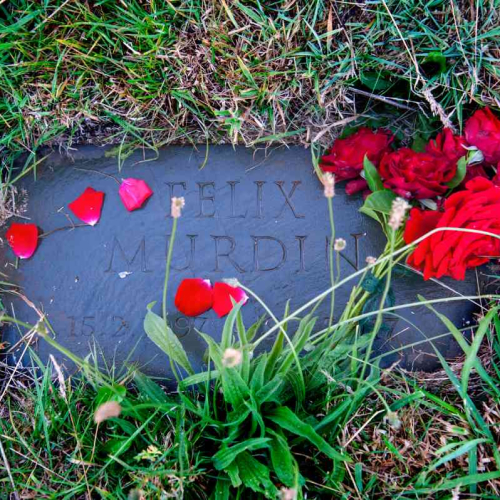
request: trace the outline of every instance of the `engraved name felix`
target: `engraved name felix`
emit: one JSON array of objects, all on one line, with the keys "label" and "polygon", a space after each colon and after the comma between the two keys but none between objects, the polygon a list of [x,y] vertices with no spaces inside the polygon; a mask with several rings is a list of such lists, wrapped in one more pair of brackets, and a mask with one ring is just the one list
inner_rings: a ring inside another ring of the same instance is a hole
[{"label": "engraved name felix", "polygon": [[[289,262],[295,272],[307,272],[308,241],[307,225],[298,224],[306,219],[307,210],[306,199],[298,200],[302,182],[298,180],[288,181],[277,180],[271,181],[258,180],[246,183],[235,181],[216,182],[212,181],[200,182],[181,181],[165,182],[167,198],[185,196],[189,210],[183,213],[188,233],[178,237],[177,249],[172,266],[175,271],[197,271],[198,252],[204,252],[204,260],[210,267],[204,271],[216,272],[249,273],[265,273],[279,270]],[[114,234],[106,246],[109,252],[105,265],[104,273],[114,273],[126,271],[147,273],[154,271],[157,260],[150,257],[151,246],[146,236],[132,243],[128,237]],[[217,232],[211,227],[203,226],[203,220],[213,219],[239,221],[237,235]],[[359,266],[359,239],[365,235],[353,232],[349,255],[345,252],[340,256],[356,270]],[[259,230],[259,226],[270,228],[263,222],[266,218],[277,222],[287,219],[298,222],[296,232],[290,232],[290,225],[283,231],[278,225],[271,235],[268,230]],[[329,235],[325,235],[321,246],[326,267],[328,262]],[[170,235],[165,233],[163,247],[166,253]],[[189,218],[198,220],[194,225],[198,230],[190,230]],[[251,221],[252,229],[245,228],[245,220]],[[317,245],[313,250],[314,258],[318,255]],[[207,248],[212,256],[207,260]],[[167,217],[172,217],[168,211]]]}]

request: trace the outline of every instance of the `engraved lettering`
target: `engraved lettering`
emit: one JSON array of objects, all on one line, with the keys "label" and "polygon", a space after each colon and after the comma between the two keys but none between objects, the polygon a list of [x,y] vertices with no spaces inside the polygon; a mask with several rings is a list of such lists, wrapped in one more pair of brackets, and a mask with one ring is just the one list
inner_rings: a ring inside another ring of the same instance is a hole
[{"label": "engraved lettering", "polygon": [[93,324],[92,324],[95,320],[95,316],[85,316],[82,321],[81,332],[82,330],[82,335],[84,335],[88,337],[92,336],[95,332],[95,328]]},{"label": "engraved lettering", "polygon": [[235,194],[236,189],[236,185],[240,183],[240,181],[227,181],[227,184],[229,184],[231,188],[231,213],[230,218],[245,218],[248,212],[248,209],[245,214],[237,215],[235,214],[235,210],[236,192]]},{"label": "engraved lettering", "polygon": [[182,316],[180,316],[175,319],[174,326],[174,330],[175,334],[178,338],[182,338],[186,336],[190,332],[192,328],[194,323],[193,318],[189,318]]},{"label": "engraved lettering", "polygon": [[[221,272],[219,257],[226,257],[236,270],[241,273],[245,273],[245,270],[233,259],[232,255],[236,248],[236,243],[234,238],[229,236],[218,236],[210,235],[214,239],[215,245],[215,267],[214,271]],[[220,253],[219,244],[223,239],[229,242],[230,248],[226,253]]]},{"label": "engraved lettering", "polygon": [[68,319],[71,320],[70,333],[70,337],[74,337],[73,338],[76,336],[75,325],[75,321],[76,323],[75,317],[71,316],[69,316]]},{"label": "engraved lettering", "polygon": [[[329,261],[330,243],[330,239],[327,235],[326,238],[326,245],[325,249],[326,265],[326,269],[328,272],[329,268]],[[353,267],[353,269],[357,270],[355,263],[345,255],[345,252],[339,252],[340,254],[340,258],[344,259],[347,262]]]},{"label": "engraved lettering", "polygon": [[299,271],[301,272],[305,271],[305,241],[307,238],[307,236],[297,236],[295,237],[298,241],[299,247]]},{"label": "engraved lettering", "polygon": [[256,214],[254,218],[262,219],[263,217],[262,211],[263,189],[262,191],[263,185],[267,182],[265,181],[254,181],[254,185],[255,183],[257,187],[256,206]]},{"label": "engraved lettering", "polygon": [[[116,236],[115,235],[111,252],[111,256],[108,268],[105,271],[105,273],[109,273],[126,271],[130,271],[131,267],[140,255],[140,268],[141,272],[146,273],[152,272],[147,268],[146,249],[146,244],[145,237],[143,237],[139,245],[132,258],[130,260],[128,257]],[[117,251],[120,253],[122,260],[126,263],[127,269],[115,270],[113,265]]]},{"label": "engraved lettering", "polygon": [[[172,197],[176,196],[175,192],[175,187],[177,186],[181,186],[185,192],[187,188],[186,182],[181,181],[183,182],[165,182],[166,185],[169,186],[169,196],[168,201],[169,211],[170,209],[170,201]],[[168,217],[171,217],[171,214],[169,213]]]},{"label": "engraved lettering", "polygon": [[274,184],[276,184],[285,198],[285,202],[276,218],[280,218],[284,211],[287,206],[291,209],[293,214],[295,218],[301,219],[305,218],[305,215],[299,214],[296,211],[291,199],[292,199],[296,189],[303,181],[292,181],[292,187],[290,191],[287,195],[283,188],[285,181],[275,181]]},{"label": "engraved lettering", "polygon": [[355,269],[359,271],[359,245],[358,241],[360,237],[366,236],[366,233],[354,233],[356,234],[351,233],[351,235],[354,239],[355,253]]},{"label": "engraved lettering", "polygon": [[[195,256],[196,248],[196,240],[199,235],[189,235],[188,233],[187,237],[190,241],[190,245],[189,258],[187,258],[187,264],[182,267],[176,267],[175,265],[171,264],[172,269],[176,271],[184,271],[189,269],[192,270],[194,269]],[[167,235],[166,254],[167,256],[169,243],[171,235]]]},{"label": "engraved lettering", "polygon": [[121,316],[119,316],[115,315],[114,317],[113,315],[113,321],[119,324],[119,326],[117,330],[112,335],[112,337],[119,337],[125,335],[127,330],[129,329],[129,325],[127,321]]},{"label": "engraved lettering", "polygon": [[[287,258],[287,251],[286,247],[282,241],[276,238],[269,236],[251,236],[254,241],[254,271],[273,271],[279,269],[286,262]],[[277,243],[281,248],[282,254],[281,259],[278,263],[273,266],[265,268],[261,266],[260,262],[259,247],[261,241],[273,241]]]},{"label": "engraved lettering", "polygon": [[[216,216],[215,201],[215,182],[197,182],[199,189],[199,212],[196,218],[213,218]],[[212,211],[208,213],[204,213],[204,202],[208,202],[207,201],[212,203]],[[213,191],[212,190],[213,195],[207,195],[204,188],[211,187]]]}]

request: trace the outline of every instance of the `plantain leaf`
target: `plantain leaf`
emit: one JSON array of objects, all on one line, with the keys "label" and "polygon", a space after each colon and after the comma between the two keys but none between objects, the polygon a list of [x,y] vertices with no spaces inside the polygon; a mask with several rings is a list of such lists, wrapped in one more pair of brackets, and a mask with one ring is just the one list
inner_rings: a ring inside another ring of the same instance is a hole
[{"label": "plantain leaf", "polygon": [[247,452],[243,452],[237,456],[236,462],[243,485],[251,489],[255,492],[264,494],[267,498],[277,498],[278,492],[270,478],[270,472],[268,468]]},{"label": "plantain leaf", "polygon": [[155,301],[147,306],[147,313],[144,322],[144,329],[149,338],[173,361],[183,368],[189,375],[193,375],[194,373],[185,351],[180,341],[171,329],[161,317],[151,311]]},{"label": "plantain leaf", "polygon": [[241,453],[248,450],[250,451],[269,447],[270,438],[253,438],[239,443],[233,446],[224,448],[216,453],[213,457],[213,462],[216,469],[221,470],[226,469],[235,459]]},{"label": "plantain leaf", "polygon": [[288,443],[285,437],[281,434],[268,429],[268,431],[273,437],[273,438],[270,444],[270,450],[271,460],[274,470],[280,481],[289,487],[293,487],[295,483],[295,479],[297,467],[297,464],[292,454]]},{"label": "plantain leaf", "polygon": [[312,443],[317,449],[325,454],[332,459],[347,462],[352,462],[352,459],[348,456],[336,451],[314,430],[312,426],[304,422],[290,409],[282,406],[267,414],[267,418],[276,424],[281,428],[285,429],[290,432],[306,439]]}]

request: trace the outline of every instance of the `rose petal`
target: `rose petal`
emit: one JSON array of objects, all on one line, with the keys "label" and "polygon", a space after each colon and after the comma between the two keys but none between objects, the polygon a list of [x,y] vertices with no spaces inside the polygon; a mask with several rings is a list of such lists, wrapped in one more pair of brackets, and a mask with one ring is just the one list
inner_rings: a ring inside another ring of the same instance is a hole
[{"label": "rose petal", "polygon": [[202,314],[211,308],[213,303],[213,292],[210,281],[197,278],[193,278],[191,279],[184,279],[180,284],[177,291],[175,299],[175,305],[180,312],[187,316],[193,317]]},{"label": "rose petal", "polygon": [[125,207],[129,211],[138,210],[145,202],[153,193],[153,192],[146,182],[143,180],[131,178],[123,179],[119,189],[119,195]]},{"label": "rose petal", "polygon": [[92,226],[93,226],[99,221],[105,194],[104,192],[97,191],[90,187],[87,187],[82,195],[68,205],[68,206],[75,216],[84,222]]},{"label": "rose petal", "polygon": [[217,282],[214,286],[214,298],[213,309],[220,318],[228,314],[233,309],[232,297],[236,303],[243,302],[244,305],[248,301],[248,297],[242,289],[238,287],[234,287],[223,282]]},{"label": "rose petal", "polygon": [[6,238],[14,253],[18,257],[22,259],[27,259],[31,257],[36,250],[38,243],[38,227],[34,224],[26,224],[12,223],[6,234]]},{"label": "rose petal", "polygon": [[351,195],[353,195],[361,191],[363,191],[367,190],[368,186],[367,182],[365,179],[361,178],[359,179],[352,180],[346,183],[345,190],[346,194]]}]

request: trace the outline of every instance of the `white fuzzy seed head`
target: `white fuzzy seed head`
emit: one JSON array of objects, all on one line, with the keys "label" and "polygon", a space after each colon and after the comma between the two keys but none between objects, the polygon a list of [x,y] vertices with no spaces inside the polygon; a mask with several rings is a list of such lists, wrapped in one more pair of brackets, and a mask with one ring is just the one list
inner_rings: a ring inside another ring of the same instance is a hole
[{"label": "white fuzzy seed head", "polygon": [[242,351],[232,348],[227,348],[224,352],[222,361],[224,366],[231,368],[238,366],[242,360]]},{"label": "white fuzzy seed head", "polygon": [[119,403],[115,401],[109,401],[102,404],[96,409],[94,416],[94,421],[98,424],[103,422],[111,418],[118,417],[120,414],[122,409]]},{"label": "white fuzzy seed head", "polygon": [[366,263],[369,265],[373,265],[375,264],[377,259],[375,257],[371,256],[367,256],[366,259]]},{"label": "white fuzzy seed head", "polygon": [[171,200],[171,216],[174,218],[178,218],[181,216],[181,212],[185,205],[185,201],[184,197],[173,197]]},{"label": "white fuzzy seed head", "polygon": [[402,198],[398,197],[393,202],[389,220],[388,225],[396,232],[401,226],[405,218],[407,210],[411,207],[406,200]]},{"label": "white fuzzy seed head", "polygon": [[327,198],[333,198],[335,194],[335,178],[333,174],[329,172],[325,172],[322,177],[322,181],[324,186],[324,196]]},{"label": "white fuzzy seed head", "polygon": [[334,245],[334,250],[338,252],[343,251],[346,247],[347,244],[345,239],[341,238],[339,238],[335,240]]}]

